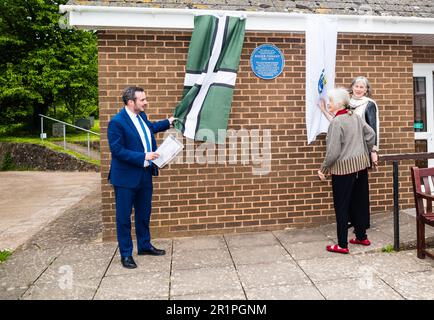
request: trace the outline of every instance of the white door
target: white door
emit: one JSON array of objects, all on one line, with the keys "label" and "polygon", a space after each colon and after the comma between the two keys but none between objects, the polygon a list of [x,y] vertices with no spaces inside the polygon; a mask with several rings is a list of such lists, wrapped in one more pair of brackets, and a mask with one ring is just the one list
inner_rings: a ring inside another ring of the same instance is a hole
[{"label": "white door", "polygon": [[[416,149],[417,152],[434,152],[434,76],[434,64],[414,64],[413,74],[414,92],[414,126]],[[428,167],[434,167],[434,159],[430,159],[428,162]]]}]

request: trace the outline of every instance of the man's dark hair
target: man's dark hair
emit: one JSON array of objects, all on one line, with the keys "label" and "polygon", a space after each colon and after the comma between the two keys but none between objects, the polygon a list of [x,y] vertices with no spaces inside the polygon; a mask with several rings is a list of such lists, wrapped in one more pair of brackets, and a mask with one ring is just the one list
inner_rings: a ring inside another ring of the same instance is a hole
[{"label": "man's dark hair", "polygon": [[140,87],[136,87],[134,86],[132,87],[128,87],[124,90],[122,96],[122,100],[126,106],[129,100],[135,101],[136,97],[135,96],[135,92],[144,92],[144,89]]}]

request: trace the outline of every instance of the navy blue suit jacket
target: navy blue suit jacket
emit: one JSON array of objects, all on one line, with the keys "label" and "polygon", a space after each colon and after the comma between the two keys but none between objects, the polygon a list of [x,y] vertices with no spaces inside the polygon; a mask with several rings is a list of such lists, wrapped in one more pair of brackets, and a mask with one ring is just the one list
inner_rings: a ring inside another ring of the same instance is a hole
[{"label": "navy blue suit jacket", "polygon": [[[109,123],[107,134],[112,157],[110,169],[108,178],[114,186],[129,188],[134,188],[138,186],[141,177],[145,159],[144,147],[138,131],[125,109],[123,108],[119,113],[115,115]],[[170,123],[168,119],[156,122],[149,122],[146,115],[143,111],[140,115],[150,130],[152,142],[152,151],[156,150],[157,146],[154,134],[166,130],[170,128]],[[158,167],[154,164],[151,165],[152,175],[158,175]]]}]

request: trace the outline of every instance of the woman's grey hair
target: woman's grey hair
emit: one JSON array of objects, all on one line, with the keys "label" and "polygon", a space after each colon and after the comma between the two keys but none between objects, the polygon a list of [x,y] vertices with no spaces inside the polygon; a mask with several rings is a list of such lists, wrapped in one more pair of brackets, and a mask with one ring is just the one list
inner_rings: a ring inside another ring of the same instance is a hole
[{"label": "woman's grey hair", "polygon": [[350,97],[348,91],[344,88],[334,88],[328,92],[328,97],[333,100],[334,104],[339,104],[339,103],[346,106],[349,105],[350,99]]},{"label": "woman's grey hair", "polygon": [[359,77],[354,78],[349,89],[350,94],[353,94],[353,89],[352,89],[355,84],[360,81],[361,83],[362,81],[365,85],[367,90],[364,96],[371,97],[371,86],[369,81],[366,77],[362,76],[357,76]]},{"label": "woman's grey hair", "polygon": [[144,92],[144,89],[139,87],[131,86],[133,87],[128,87],[124,90],[122,96],[122,100],[126,106],[129,100],[135,101],[136,97],[135,96],[135,92]]}]

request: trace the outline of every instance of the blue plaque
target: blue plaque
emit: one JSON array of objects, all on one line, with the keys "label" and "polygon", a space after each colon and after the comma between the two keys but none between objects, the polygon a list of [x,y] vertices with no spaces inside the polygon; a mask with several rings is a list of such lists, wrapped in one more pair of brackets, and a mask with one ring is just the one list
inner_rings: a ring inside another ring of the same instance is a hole
[{"label": "blue plaque", "polygon": [[255,48],[255,49],[251,55],[250,62],[252,70],[257,77],[268,80],[273,79],[280,75],[283,70],[284,66],[284,57],[281,51],[275,46],[271,44],[264,44]]}]

